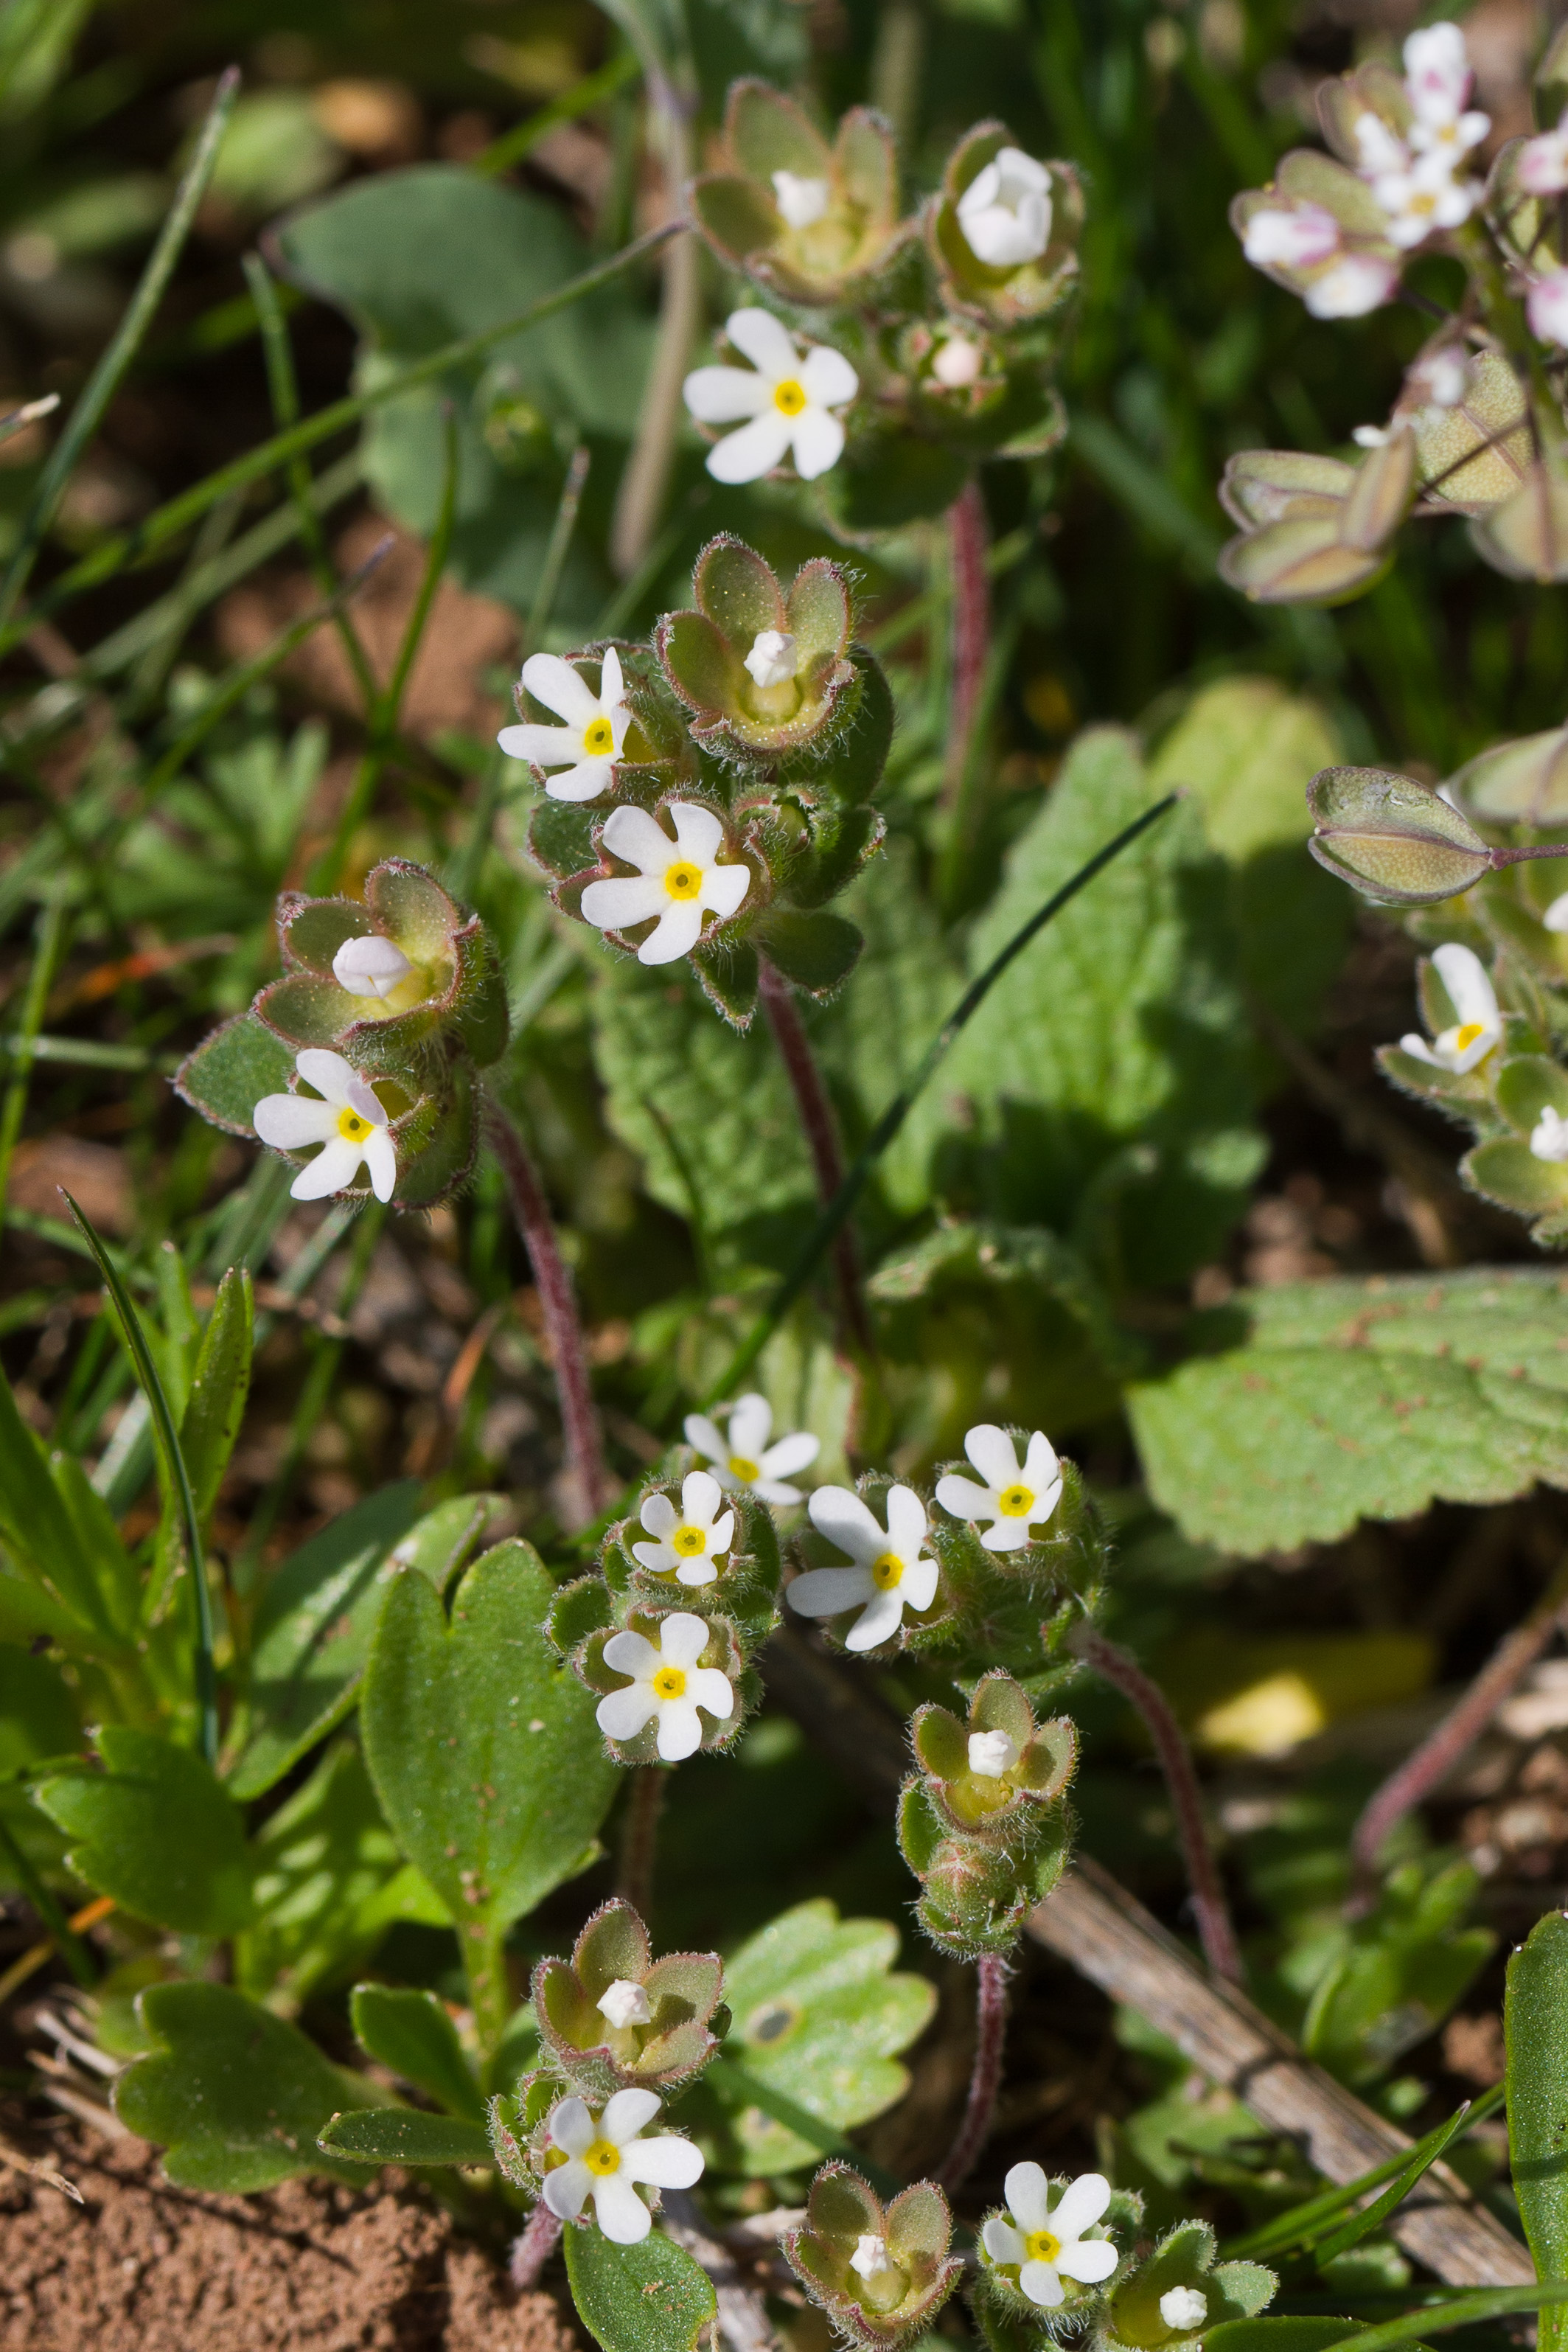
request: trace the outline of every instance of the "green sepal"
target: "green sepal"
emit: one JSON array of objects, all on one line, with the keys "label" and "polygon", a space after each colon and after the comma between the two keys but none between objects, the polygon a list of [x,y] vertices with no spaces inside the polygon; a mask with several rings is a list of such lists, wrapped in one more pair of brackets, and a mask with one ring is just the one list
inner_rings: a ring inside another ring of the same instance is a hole
[{"label": "green sepal", "polygon": [[375,2165],[394,2164],[412,2167],[488,2166],[494,2161],[489,2136],[481,2125],[452,2116],[439,2116],[424,2111],[384,2106],[335,2113],[318,2136],[317,2146],[329,2156]]},{"label": "green sepal", "polygon": [[259,992],[254,1007],[257,1017],[291,1048],[334,1048],[358,1017],[357,1001],[334,980],[306,969],[288,972]]},{"label": "green sepal", "polygon": [[594,1632],[610,1628],[615,1618],[610,1592],[602,1578],[591,1574],[559,1589],[551,1600],[544,1622],[545,1634],[563,1657],[569,1656]]},{"label": "green sepal", "polygon": [[463,922],[458,908],[441,884],[425,868],[399,856],[382,861],[367,877],[364,896],[375,927],[392,940],[414,964],[427,964],[453,957],[453,942]]},{"label": "green sepal", "polygon": [[172,1082],[180,1097],[219,1129],[255,1140],[253,1115],[256,1103],[266,1096],[286,1093],[295,1070],[295,1053],[252,1012],[246,1012],[222,1024],[199,1045],[181,1065]]},{"label": "green sepal", "polygon": [[[465,1183],[472,1171],[478,1142],[478,1111],[475,1076],[465,1060],[455,1059],[448,1066],[444,1100],[426,1099],[407,1120],[392,1122],[391,1131],[399,1150],[395,1203],[406,1211],[447,1200]],[[418,1147],[404,1156],[403,1135],[417,1127]]]},{"label": "green sepal", "polygon": [[881,783],[894,734],[896,714],[892,690],[882,665],[867,647],[856,643],[850,645],[848,657],[858,676],[859,693],[843,698],[849,713],[845,723],[834,730],[817,760],[786,763],[782,780],[809,786],[813,794],[830,793],[845,804],[873,800]]},{"label": "green sepal", "polygon": [[1568,1071],[1546,1055],[1524,1055],[1508,1057],[1498,1075],[1495,1092],[1498,1108],[1516,1129],[1528,1138],[1541,1119],[1543,1111],[1549,1108],[1568,1117]]},{"label": "green sepal", "polygon": [[1522,1138],[1492,1138],[1476,1146],[1460,1162],[1460,1173],[1469,1186],[1499,1204],[1529,1217],[1549,1216],[1568,1210],[1568,1163],[1545,1160],[1535,1156]]},{"label": "green sepal", "polygon": [[825,910],[774,908],[758,932],[759,944],[775,968],[787,979],[821,1003],[836,996],[852,971],[865,943],[862,932],[847,919]]},{"label": "green sepal", "polygon": [[480,919],[476,916],[457,933],[453,945],[457,967],[452,1000],[459,1035],[473,1062],[480,1068],[488,1067],[502,1056],[509,1039],[509,1014],[505,975],[496,948]]},{"label": "green sepal", "polygon": [[537,804],[529,816],[527,837],[529,852],[540,868],[559,880],[567,881],[597,867],[598,858],[593,841],[594,806],[544,797]]},{"label": "green sepal", "polygon": [[744,1034],[755,1014],[758,981],[758,952],[749,940],[703,940],[692,951],[690,961],[706,997],[731,1026]]},{"label": "green sepal", "polygon": [[843,890],[880,851],[886,835],[886,822],[879,811],[864,803],[855,805],[819,808],[810,814],[810,848],[792,861],[789,879],[789,896],[798,905],[810,909],[822,905]]},{"label": "green sepal", "polygon": [[314,899],[287,892],[277,901],[277,926],[284,969],[301,968],[329,981],[333,977],[333,961],[340,949],[350,940],[371,936],[374,927],[363,904],[340,898]]},{"label": "green sepal", "polygon": [[945,514],[963,491],[969,476],[970,461],[962,454],[904,432],[883,431],[869,433],[851,444],[842,459],[818,484],[818,496],[830,528],[841,538],[857,543]]}]

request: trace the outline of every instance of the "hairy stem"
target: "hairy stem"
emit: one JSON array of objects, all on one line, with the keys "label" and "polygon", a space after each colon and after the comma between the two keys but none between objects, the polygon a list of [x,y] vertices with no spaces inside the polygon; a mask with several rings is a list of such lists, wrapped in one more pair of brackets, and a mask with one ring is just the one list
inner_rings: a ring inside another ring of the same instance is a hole
[{"label": "hairy stem", "polygon": [[[759,968],[759,994],[794,1096],[823,1204],[832,1203],[844,1181],[836,1122],[790,984],[763,957]],[[857,1347],[869,1354],[873,1341],[861,1284],[853,1236],[846,1222],[834,1237],[833,1249],[845,1327]]]},{"label": "hairy stem", "polygon": [[1008,2012],[1008,1973],[1005,1962],[995,1955],[984,1955],[977,1960],[977,2038],[967,2105],[957,2134],[936,2178],[948,2193],[956,2191],[967,2179],[989,2137],[1001,2081]]},{"label": "hairy stem", "polygon": [[1211,1973],[1235,1984],[1243,1981],[1243,1970],[1234,1927],[1205,1819],[1200,1791],[1189,1748],[1164,1693],[1126,1652],[1087,1625],[1072,1635],[1071,1648],[1137,1709],[1148,1730],[1169,1792],[1187,1874],[1200,1944]]},{"label": "hairy stem", "polygon": [[1405,1761],[1375,1790],[1356,1823],[1350,1845],[1354,1872],[1353,1913],[1365,1912],[1375,1893],[1377,1860],[1385,1842],[1399,1822],[1440,1785],[1484,1729],[1558,1630],[1568,1623],[1568,1561],[1564,1562],[1522,1622],[1507,1635],[1457,1703]]},{"label": "hairy stem", "polygon": [[591,1523],[610,1502],[612,1490],[604,1455],[602,1431],[593,1399],[585,1340],[570,1273],[561,1255],[542,1185],[518,1130],[492,1096],[486,1100],[486,1134],[507,1186],[517,1224],[527,1247],[540,1303],[560,1409],[568,1464],[576,1485],[580,1524]]},{"label": "hairy stem", "polygon": [[990,635],[990,610],[987,516],[977,478],[972,474],[964,491],[947,510],[952,592],[952,669],[948,729],[944,773],[944,797],[951,806],[962,792],[985,677]]},{"label": "hairy stem", "polygon": [[544,2203],[541,2198],[512,2247],[508,2265],[511,2284],[517,2292],[528,2292],[536,2287],[544,2267],[559,2243],[564,2224]]},{"label": "hairy stem", "polygon": [[650,1765],[632,1769],[623,1817],[617,1894],[647,1922],[651,1912],[659,1823],[666,1792],[666,1774],[661,1766]]}]

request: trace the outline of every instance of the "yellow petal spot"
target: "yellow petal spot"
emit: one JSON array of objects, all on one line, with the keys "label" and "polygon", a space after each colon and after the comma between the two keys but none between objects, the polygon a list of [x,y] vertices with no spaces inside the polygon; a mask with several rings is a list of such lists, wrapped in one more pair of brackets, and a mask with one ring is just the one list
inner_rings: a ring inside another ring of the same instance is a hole
[{"label": "yellow petal spot", "polygon": [[760,1475],[760,1469],[758,1464],[744,1457],[731,1456],[727,1465],[731,1475],[745,1484],[753,1484]]},{"label": "yellow petal spot", "polygon": [[346,1108],[340,1111],[337,1123],[340,1136],[350,1142],[357,1142],[371,1132],[372,1123],[352,1108]]},{"label": "yellow petal spot", "polygon": [[686,1676],[684,1671],[674,1666],[664,1666],[652,1676],[652,1687],[662,1700],[674,1700],[684,1696],[686,1685]]},{"label": "yellow petal spot", "polygon": [[807,405],[808,396],[803,386],[798,380],[787,379],[776,384],[774,394],[775,405],[784,415],[791,417],[799,415]]},{"label": "yellow petal spot", "polygon": [[871,1572],[874,1584],[883,1591],[894,1589],[901,1582],[905,1565],[896,1554],[889,1552],[881,1556],[872,1564]]},{"label": "yellow petal spot", "polygon": [[1004,1490],[998,1496],[998,1509],[1002,1516],[1011,1518],[1027,1518],[1034,1506],[1035,1498],[1033,1492],[1019,1483]]},{"label": "yellow petal spot", "polygon": [[707,1538],[704,1529],[691,1525],[682,1525],[674,1529],[669,1539],[674,1549],[684,1558],[697,1558],[706,1550]]},{"label": "yellow petal spot", "polygon": [[1463,1053],[1484,1034],[1484,1023],[1469,1023],[1459,1027],[1455,1034],[1455,1049]]},{"label": "yellow petal spot", "polygon": [[583,751],[591,757],[603,757],[612,753],[614,746],[612,727],[610,719],[601,716],[594,719],[584,730],[582,740]]},{"label": "yellow petal spot", "polygon": [[585,2153],[583,2160],[592,2172],[601,2177],[612,2175],[619,2170],[621,2164],[621,2150],[615,2143],[601,2138],[595,2140]]},{"label": "yellow petal spot", "polygon": [[1060,2239],[1048,2230],[1041,2230],[1028,2235],[1025,2242],[1029,2258],[1032,2261],[1053,2263],[1061,2251]]},{"label": "yellow petal spot", "polygon": [[664,877],[668,894],[675,900],[688,900],[696,897],[701,889],[703,877],[701,868],[692,864],[678,861],[671,865],[666,870]]}]

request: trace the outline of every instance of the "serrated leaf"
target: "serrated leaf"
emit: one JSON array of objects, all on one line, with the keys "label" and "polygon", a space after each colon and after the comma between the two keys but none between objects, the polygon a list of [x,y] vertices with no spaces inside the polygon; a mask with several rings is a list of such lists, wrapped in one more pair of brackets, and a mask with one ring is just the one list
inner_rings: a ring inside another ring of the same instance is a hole
[{"label": "serrated leaf", "polygon": [[205,1982],[178,1982],[152,1986],[139,1996],[136,2011],[155,2048],[130,2066],[114,2085],[114,2109],[129,2129],[165,2148],[164,2177],[182,2187],[230,2192],[264,2190],[298,2173],[320,2172],[358,2183],[370,2177],[363,2167],[324,2157],[317,2149],[317,2137],[347,2096],[366,2087],[330,2064],[306,2035],[230,1988]]},{"label": "serrated leaf", "polygon": [[[1559,2281],[1568,2277],[1568,2159],[1564,2154],[1563,2118],[1568,2109],[1568,1916],[1555,1909],[1542,1918],[1509,1961],[1504,2017],[1507,2056],[1507,2112],[1511,2175],[1525,2233],[1540,2279]],[[1543,2348],[1560,2347],[1568,2329],[1568,2305],[1542,2311],[1540,2341]]]},{"label": "serrated leaf", "polygon": [[209,1120],[227,1131],[254,1139],[253,1114],[256,1104],[267,1095],[286,1093],[296,1066],[293,1050],[249,1011],[223,1024],[191,1053],[175,1075],[174,1087],[183,1098]]},{"label": "serrated leaf", "polygon": [[424,1989],[361,1983],[350,1996],[350,2019],[357,2040],[368,2053],[404,2080],[431,2094],[449,2114],[483,2126],[486,2104],[451,2017],[434,1992]]},{"label": "serrated leaf", "polygon": [[319,2137],[319,2146],[329,2155],[360,2162],[416,2166],[490,2165],[494,2159],[488,2135],[484,2126],[457,2117],[403,2108],[377,2107],[334,2114]]},{"label": "serrated leaf", "polygon": [[111,1725],[98,1732],[96,1743],[104,1769],[57,1774],[40,1783],[35,1794],[40,1806],[74,1843],[68,1863],[78,1875],[137,1917],[181,1933],[221,1937],[245,1927],[253,1915],[251,1872],[241,1817],[203,1758],[156,1735]]},{"label": "serrated leaf", "polygon": [[1244,1294],[1194,1333],[1212,1345],[1162,1380],[1134,1384],[1126,1401],[1152,1495],[1190,1537],[1243,1556],[1338,1538],[1362,1517],[1400,1518],[1425,1509],[1433,1499],[1494,1503],[1525,1492],[1537,1481],[1568,1486],[1568,1278],[1547,1270],[1510,1269],[1319,1282]]},{"label": "serrated leaf", "polygon": [[616,2245],[593,2226],[584,2229],[569,2227],[565,2233],[566,2266],[578,2316],[604,2352],[695,2352],[701,2332],[716,2315],[716,2299],[712,2283],[692,2256],[655,2229],[637,2245]]}]

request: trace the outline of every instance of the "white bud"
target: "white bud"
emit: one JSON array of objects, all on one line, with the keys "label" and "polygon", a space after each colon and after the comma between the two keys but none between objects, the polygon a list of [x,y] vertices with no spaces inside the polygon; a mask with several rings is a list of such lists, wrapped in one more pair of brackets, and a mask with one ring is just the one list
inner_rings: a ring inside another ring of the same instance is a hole
[{"label": "white bud", "polygon": [[885,2242],[882,2237],[873,2233],[863,2233],[859,2236],[855,2251],[850,2259],[850,2266],[860,2276],[868,2282],[885,2274],[892,2267],[888,2258]]},{"label": "white bud", "polygon": [[758,688],[766,688],[784,684],[795,678],[797,665],[796,638],[790,634],[770,629],[758,634],[743,664]]},{"label": "white bud", "polygon": [[647,1992],[642,1984],[625,1979],[617,1979],[610,1985],[596,2005],[612,2027],[618,2029],[648,2024],[653,2017]]},{"label": "white bud", "polygon": [[333,959],[333,975],[348,993],[362,997],[387,998],[413,969],[411,962],[395,943],[379,933],[346,940]]},{"label": "white bud", "polygon": [[1176,2286],[1162,2296],[1159,2305],[1160,2314],[1168,2327],[1184,2332],[1191,2332],[1203,2325],[1207,2314],[1207,2297],[1199,2291],[1191,2287]]},{"label": "white bud", "polygon": [[1049,245],[1052,216],[1050,173],[1043,164],[1017,148],[1005,147],[984,167],[956,202],[959,230],[977,259],[989,266],[1012,269],[1040,257]]},{"label": "white bud", "polygon": [[1010,1736],[1001,1729],[970,1734],[967,1747],[969,1771],[980,1778],[999,1779],[1014,1768],[1019,1761],[1019,1750]]},{"label": "white bud", "polygon": [[932,373],[940,383],[950,389],[964,389],[971,386],[977,381],[983,368],[983,354],[978,345],[963,336],[955,336],[941,344],[932,362]]},{"label": "white bud", "polygon": [[1309,204],[1291,211],[1262,208],[1249,218],[1242,236],[1245,257],[1255,267],[1271,266],[1289,268],[1313,267],[1331,258],[1340,245],[1340,226],[1325,207]]},{"label": "white bud", "polygon": [[799,175],[786,169],[772,172],[771,177],[779,209],[788,226],[795,230],[803,230],[821,219],[829,208],[831,194],[826,179]]}]

